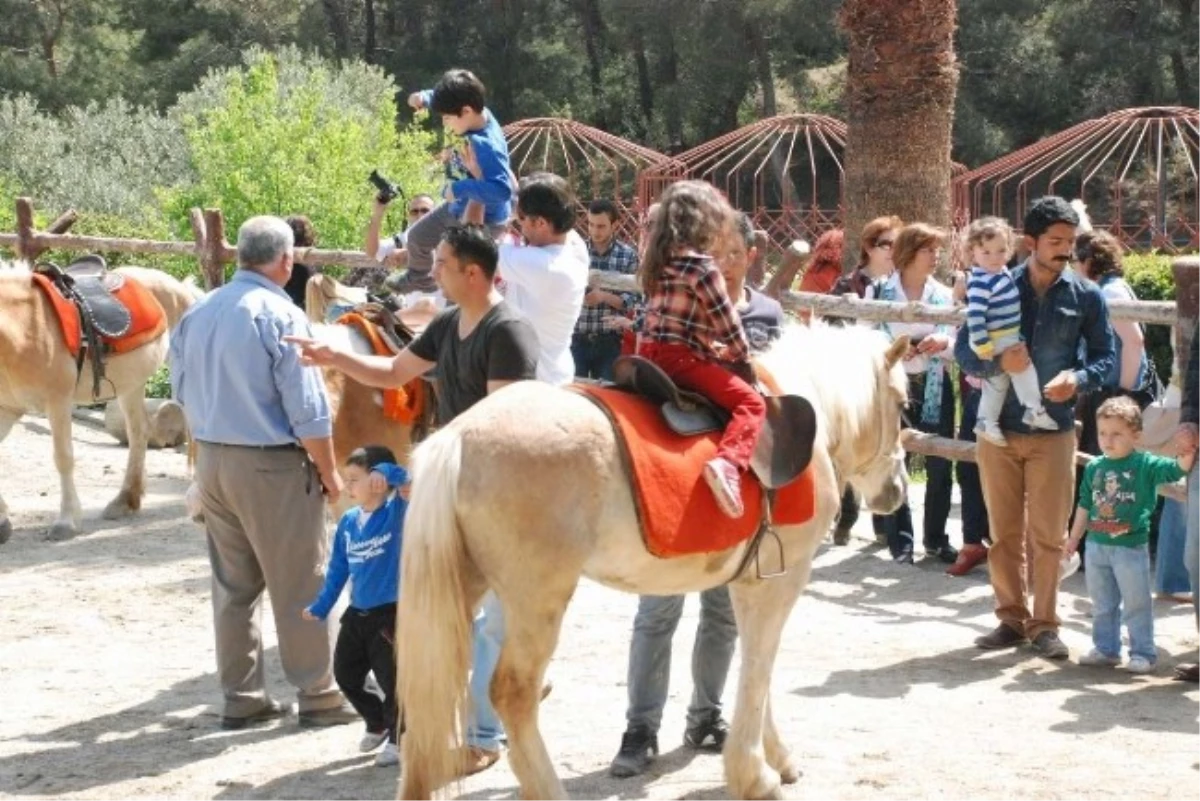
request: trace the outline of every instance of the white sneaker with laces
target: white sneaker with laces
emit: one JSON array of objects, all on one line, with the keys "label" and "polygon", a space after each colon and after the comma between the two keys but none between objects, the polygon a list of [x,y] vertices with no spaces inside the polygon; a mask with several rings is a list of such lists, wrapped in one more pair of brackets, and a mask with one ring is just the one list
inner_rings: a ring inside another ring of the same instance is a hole
[{"label": "white sneaker with laces", "polygon": [[400,756],[396,744],[388,742],[380,752],[375,756],[374,765],[378,767],[388,767],[400,765]]},{"label": "white sneaker with laces", "polygon": [[993,422],[991,423],[982,423],[976,426],[975,431],[977,438],[981,438],[998,447],[1007,447],[1008,443],[1001,430],[998,423]]},{"label": "white sneaker with laces", "polygon": [[378,732],[374,732],[367,730],[364,734],[359,743],[359,749],[361,753],[368,753],[374,751],[387,740],[389,732],[385,730]]},{"label": "white sneaker with laces", "polygon": [[1024,417],[1024,422],[1032,428],[1036,429],[1052,431],[1060,430],[1058,423],[1048,414],[1044,408],[1038,408],[1040,409],[1027,411]]},{"label": "white sneaker with laces", "polygon": [[1126,665],[1126,670],[1135,674],[1142,675],[1152,673],[1155,669],[1155,664],[1144,657],[1135,655],[1131,657]]},{"label": "white sneaker with laces", "polygon": [[1117,667],[1120,663],[1120,658],[1115,656],[1109,656],[1101,652],[1097,648],[1093,648],[1078,659],[1081,666],[1102,667]]}]

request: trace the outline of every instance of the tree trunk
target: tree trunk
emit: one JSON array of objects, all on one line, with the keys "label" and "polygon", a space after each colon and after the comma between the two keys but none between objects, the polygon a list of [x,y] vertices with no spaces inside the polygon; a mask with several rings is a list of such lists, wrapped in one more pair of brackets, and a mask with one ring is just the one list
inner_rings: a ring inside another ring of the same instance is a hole
[{"label": "tree trunk", "polygon": [[[654,90],[650,75],[650,69],[643,36],[640,31],[634,33],[633,40],[634,54],[638,85],[640,105],[644,121],[644,131],[648,132],[653,121],[654,109]],[[642,133],[643,139],[646,133]]]},{"label": "tree trunk", "polygon": [[948,228],[951,222],[951,133],[958,74],[953,44],[956,21],[956,0],[845,0],[839,20],[849,39],[849,56],[846,91],[848,132],[845,160],[845,228],[847,235],[843,270],[852,270],[858,258],[857,238],[864,224],[876,216],[896,214],[907,222],[921,221]]},{"label": "tree trunk", "polygon": [[364,61],[370,64],[375,63],[377,45],[375,4],[374,0],[364,0],[364,31],[365,35],[364,50]]},{"label": "tree trunk", "polygon": [[348,20],[341,0],[322,0],[322,6],[324,10],[333,42],[335,57],[339,60],[347,59],[350,54],[350,36]]},{"label": "tree trunk", "polygon": [[589,78],[594,107],[595,126],[603,130],[608,129],[605,113],[601,50],[604,35],[603,24],[597,0],[582,0],[577,7],[580,18],[584,40],[584,46],[589,68]]},{"label": "tree trunk", "polygon": [[677,154],[685,149],[683,141],[683,122],[678,75],[678,58],[676,50],[673,31],[668,27],[663,31],[664,41],[664,50],[660,63],[660,79],[659,86],[664,89],[664,119],[668,142],[667,153],[671,155]]},{"label": "tree trunk", "polygon": [[763,99],[762,112],[764,119],[778,115],[773,73],[770,55],[770,51],[759,22],[750,19],[747,23],[747,40],[754,57],[758,81],[760,85]]}]

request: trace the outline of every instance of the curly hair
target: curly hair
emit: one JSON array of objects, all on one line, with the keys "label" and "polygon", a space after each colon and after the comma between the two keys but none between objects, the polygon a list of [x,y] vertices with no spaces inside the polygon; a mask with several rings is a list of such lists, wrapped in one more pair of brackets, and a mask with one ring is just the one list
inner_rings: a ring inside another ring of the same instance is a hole
[{"label": "curly hair", "polygon": [[1075,260],[1082,268],[1088,278],[1095,281],[1108,275],[1124,276],[1123,261],[1123,248],[1117,238],[1107,231],[1090,231],[1079,235],[1076,240],[1075,253]]},{"label": "curly hair", "polygon": [[286,218],[285,222],[292,228],[295,247],[310,247],[314,245],[316,241],[316,236],[315,229],[308,217],[303,215],[293,215]]},{"label": "curly hair", "polygon": [[1123,421],[1135,432],[1141,432],[1143,427],[1142,412],[1136,401],[1129,397],[1121,395],[1110,398],[1102,403],[1097,410],[1096,415],[1097,422],[1104,419],[1115,419]]},{"label": "curly hair", "polygon": [[642,287],[649,295],[656,290],[665,266],[670,262],[676,250],[690,250],[707,254],[733,220],[734,211],[720,192],[711,183],[689,180],[672,184],[664,192],[659,200],[657,212],[650,218],[646,251],[642,264]]}]

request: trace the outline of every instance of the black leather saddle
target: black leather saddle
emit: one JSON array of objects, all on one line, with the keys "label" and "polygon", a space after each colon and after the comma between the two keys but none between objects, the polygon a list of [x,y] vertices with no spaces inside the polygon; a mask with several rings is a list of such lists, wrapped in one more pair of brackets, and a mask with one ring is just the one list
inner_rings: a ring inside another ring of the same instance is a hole
[{"label": "black leather saddle", "polygon": [[[765,396],[767,415],[750,466],[759,480],[768,490],[782,487],[800,475],[810,462],[817,428],[816,414],[810,402],[801,396],[787,395],[783,396]],[[668,427],[680,436],[691,436],[722,430],[728,422],[729,414],[700,394],[682,389],[658,366],[645,358],[626,355],[618,358],[614,364],[614,382],[617,387],[643,396],[658,406]]]},{"label": "black leather saddle", "polygon": [[124,279],[121,275],[109,272],[105,260],[98,255],[88,255],[63,268],[51,263],[38,263],[36,270],[51,280],[57,290],[79,309],[82,347],[77,357],[77,371],[81,373],[85,358],[90,358],[93,368],[93,397],[100,397],[100,385],[104,377],[104,358],[107,350],[101,338],[115,339],[125,335],[132,325],[132,314],[113,294],[122,286]]}]

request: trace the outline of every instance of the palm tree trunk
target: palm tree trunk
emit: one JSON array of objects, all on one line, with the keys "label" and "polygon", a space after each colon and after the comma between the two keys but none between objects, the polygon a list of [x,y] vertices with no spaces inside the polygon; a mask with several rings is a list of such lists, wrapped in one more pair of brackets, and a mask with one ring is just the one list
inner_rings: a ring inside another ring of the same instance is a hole
[{"label": "palm tree trunk", "polygon": [[951,136],[958,72],[953,43],[957,9],[955,0],[845,0],[839,21],[850,41],[846,93],[848,124],[844,189],[847,242],[843,270],[852,270],[858,254],[857,239],[863,225],[876,216],[896,214],[907,222],[920,221],[947,228],[951,222]]}]

